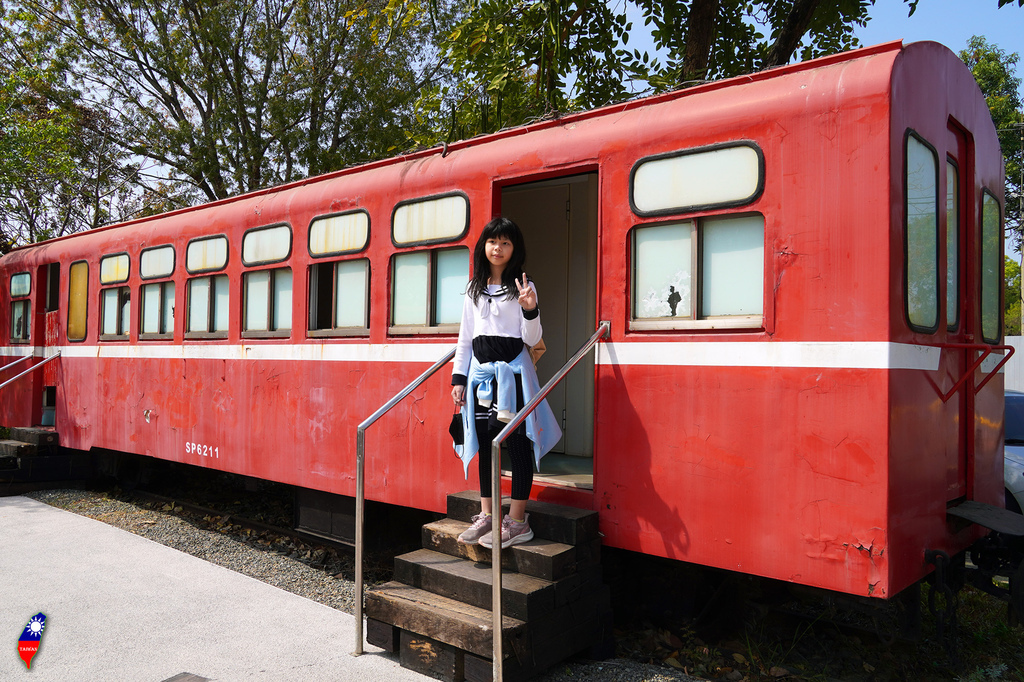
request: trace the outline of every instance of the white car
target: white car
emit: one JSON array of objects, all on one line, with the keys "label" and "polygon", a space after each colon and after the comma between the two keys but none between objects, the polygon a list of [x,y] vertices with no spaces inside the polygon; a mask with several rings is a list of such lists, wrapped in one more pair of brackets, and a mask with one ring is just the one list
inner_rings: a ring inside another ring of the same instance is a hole
[{"label": "white car", "polygon": [[1004,474],[1004,481],[1006,492],[1006,509],[1019,513],[1024,509],[1024,392],[1012,391],[1007,390],[1005,394]]}]

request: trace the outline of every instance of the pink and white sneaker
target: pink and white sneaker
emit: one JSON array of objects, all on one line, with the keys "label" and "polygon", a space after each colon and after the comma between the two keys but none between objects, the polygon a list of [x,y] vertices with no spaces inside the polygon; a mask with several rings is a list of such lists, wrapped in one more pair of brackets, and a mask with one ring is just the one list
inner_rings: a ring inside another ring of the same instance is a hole
[{"label": "pink and white sneaker", "polygon": [[[524,521],[520,523],[513,520],[509,515],[505,515],[502,521],[501,528],[501,547],[503,549],[516,544],[521,544],[530,541],[535,535],[530,527],[528,520],[529,514],[524,514]],[[493,541],[493,532],[480,537],[479,544],[484,547],[491,548]]]},{"label": "pink and white sneaker", "polygon": [[492,529],[492,514],[479,513],[471,518],[472,523],[458,538],[459,543],[471,545],[477,544],[482,536],[490,534]]}]

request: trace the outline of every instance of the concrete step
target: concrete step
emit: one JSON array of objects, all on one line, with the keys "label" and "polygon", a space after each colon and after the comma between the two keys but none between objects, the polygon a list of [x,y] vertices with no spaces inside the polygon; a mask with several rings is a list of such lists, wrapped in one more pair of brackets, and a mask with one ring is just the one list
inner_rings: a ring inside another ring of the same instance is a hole
[{"label": "concrete step", "polygon": [[[575,546],[587,544],[599,538],[597,512],[530,500],[526,506],[530,525],[536,537]],[[447,517],[469,523],[473,515],[480,513],[480,499],[478,491],[465,491],[458,493],[450,494],[447,499]],[[503,498],[503,507],[506,514],[510,502],[510,498]]]},{"label": "concrete step", "polygon": [[[601,542],[596,539],[578,546],[571,545],[536,537],[528,543],[507,548],[502,553],[502,565],[506,569],[550,581],[559,580],[587,567],[599,564]],[[464,521],[447,518],[422,526],[422,546],[442,553],[480,563],[491,563],[492,551],[479,545],[469,545],[458,543],[457,538],[470,524]]]},{"label": "concrete step", "polygon": [[20,457],[14,454],[0,454],[0,471],[15,471],[20,469]]}]

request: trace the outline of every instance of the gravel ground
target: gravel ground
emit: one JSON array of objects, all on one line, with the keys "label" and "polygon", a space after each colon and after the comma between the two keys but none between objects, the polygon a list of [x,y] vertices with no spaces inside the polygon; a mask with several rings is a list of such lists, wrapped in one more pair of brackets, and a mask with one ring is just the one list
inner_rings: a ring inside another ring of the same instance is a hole
[{"label": "gravel ground", "polygon": [[[197,516],[182,513],[170,506],[123,500],[100,493],[76,490],[53,490],[30,493],[27,496],[56,507],[95,519],[339,610],[353,614],[355,592],[351,557],[268,533],[255,532],[232,524],[225,517]],[[627,658],[618,658],[600,662],[573,660],[557,665],[545,675],[536,679],[542,682],[564,682],[584,680],[597,680],[611,682],[671,682],[699,680],[671,668],[643,663]],[[368,586],[374,581],[372,566],[368,566],[365,573]]]}]

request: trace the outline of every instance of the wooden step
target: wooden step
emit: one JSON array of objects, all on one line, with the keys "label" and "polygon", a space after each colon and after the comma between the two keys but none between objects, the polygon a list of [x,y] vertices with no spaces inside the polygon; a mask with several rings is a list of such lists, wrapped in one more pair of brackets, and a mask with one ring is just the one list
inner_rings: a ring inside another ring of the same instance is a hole
[{"label": "wooden step", "polygon": [[[536,537],[576,546],[586,544],[599,538],[597,513],[591,510],[586,510],[530,500],[526,506],[530,525]],[[467,522],[471,521],[472,516],[480,512],[480,499],[478,491],[465,491],[448,495],[447,502],[447,514],[449,518]],[[503,508],[507,511],[511,499],[503,497]]]},{"label": "wooden step", "polygon": [[8,454],[0,453],[0,471],[14,471],[20,469],[20,456],[13,454]]},{"label": "wooden step", "polygon": [[36,446],[38,455],[54,455],[58,453],[59,445],[59,435],[54,429],[31,427],[11,427],[11,439],[26,442]]},{"label": "wooden step", "polygon": [[[584,599],[563,606],[543,618],[527,623],[520,656],[506,660],[503,665],[503,675],[506,682],[528,679],[581,652],[589,651],[593,657],[601,659],[614,655],[613,621],[611,607],[610,588],[603,587]],[[463,671],[466,682],[490,682],[492,678],[492,659],[490,654],[482,656],[467,653],[463,662]]]},{"label": "wooden step", "polygon": [[[492,551],[477,545],[461,545],[456,540],[480,509],[479,493],[469,491],[448,496],[448,518],[422,525],[421,538],[424,548],[395,557],[394,582],[366,592],[367,642],[399,654],[402,666],[441,680],[483,682],[490,679],[492,668]],[[609,587],[603,585],[597,512],[531,501],[526,504],[535,539],[502,551],[503,675],[506,682],[524,682],[572,655],[588,649],[602,658],[614,649]]]},{"label": "wooden step", "polygon": [[[73,450],[59,449],[60,454],[51,455],[35,454],[28,456],[18,456],[18,469],[0,469],[0,481],[3,485],[0,495],[21,494],[13,491],[21,486],[37,486],[42,482],[74,481],[79,482],[94,479],[97,471],[95,456],[90,452]],[[32,449],[36,446],[18,441],[20,447]]]},{"label": "wooden step", "polygon": [[[492,666],[491,634],[493,630],[491,612],[396,582],[390,582],[368,593],[366,603],[367,624],[366,635],[368,643],[400,655],[402,666],[442,680],[490,681]],[[504,678],[509,682],[527,679],[580,652],[613,646],[610,590],[604,586],[588,598],[565,605],[537,620],[526,623],[503,615]]]},{"label": "wooden step", "polygon": [[0,456],[4,455],[18,457],[31,457],[37,454],[37,447],[32,444],[18,440],[0,440]]},{"label": "wooden step", "polygon": [[[491,566],[477,563],[426,549],[420,549],[395,558],[394,580],[487,610],[491,608],[493,575]],[[555,607],[555,583],[530,576],[502,570],[502,613],[519,620],[529,620],[551,612]]]},{"label": "wooden step", "polygon": [[[489,659],[492,654],[493,619],[490,611],[399,582],[393,581],[367,592],[365,603],[365,616],[399,629],[422,635]],[[525,622],[503,614],[502,622],[503,652],[507,657],[523,653],[523,640],[525,636]],[[369,643],[386,648],[383,644],[370,640],[370,630],[379,631],[379,628],[368,628],[367,636]]]},{"label": "wooden step", "polygon": [[[531,542],[506,548],[502,553],[502,566],[507,569],[546,580],[555,581],[566,577],[582,569],[599,563],[601,542],[596,539],[582,545],[574,546],[536,537]],[[458,542],[458,537],[470,524],[464,521],[447,518],[422,526],[422,547],[480,563],[491,563],[491,550],[479,545],[466,545]]]}]

